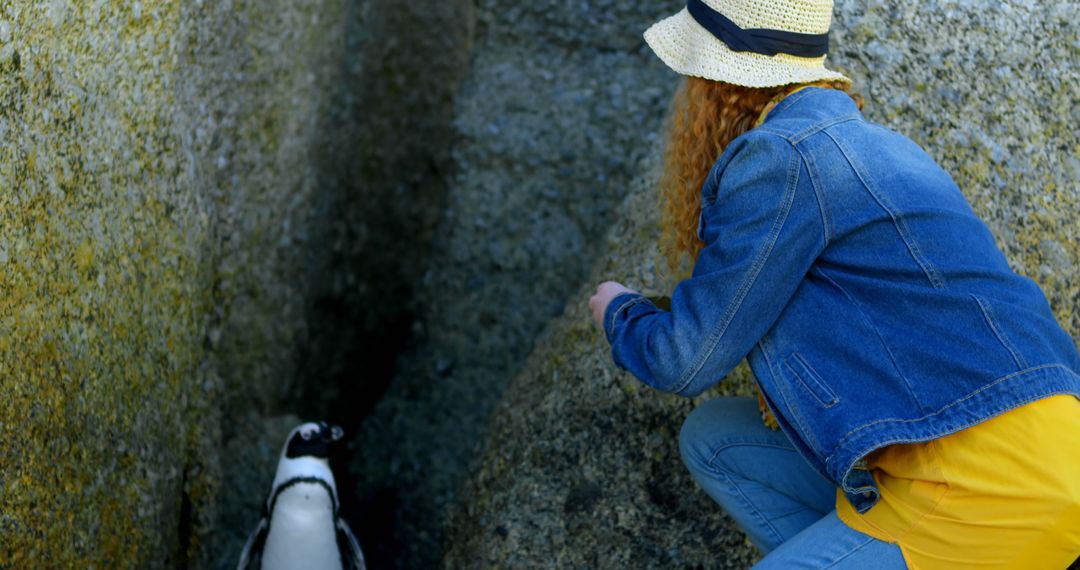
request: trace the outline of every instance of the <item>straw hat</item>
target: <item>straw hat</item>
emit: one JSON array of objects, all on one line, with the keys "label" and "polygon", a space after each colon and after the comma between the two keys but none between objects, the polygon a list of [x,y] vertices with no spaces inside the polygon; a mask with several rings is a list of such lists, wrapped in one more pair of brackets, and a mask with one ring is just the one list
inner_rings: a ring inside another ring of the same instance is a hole
[{"label": "straw hat", "polygon": [[645,40],[661,60],[678,73],[750,87],[765,87],[825,80],[838,80],[850,83],[850,78],[824,67],[833,5],[833,0],[688,0],[687,7],[678,13],[654,24],[644,34]]}]

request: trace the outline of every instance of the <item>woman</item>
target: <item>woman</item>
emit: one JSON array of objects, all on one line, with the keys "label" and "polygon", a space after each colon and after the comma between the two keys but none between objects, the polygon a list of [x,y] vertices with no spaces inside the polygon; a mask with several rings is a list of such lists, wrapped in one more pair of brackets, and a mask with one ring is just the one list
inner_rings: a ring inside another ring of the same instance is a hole
[{"label": "woman", "polygon": [[1080,554],[1080,358],[1072,338],[1058,326],[1037,284],[1014,273],[949,176],[910,140],[865,120],[847,78],[824,67],[832,5],[830,0],[690,0],[685,10],[649,28],[645,40],[667,65],[690,78],[676,98],[663,178],[665,248],[674,267],[683,253],[695,260],[692,276],[678,284],[667,312],[618,282],[601,283],[589,305],[611,344],[614,362],[655,388],[692,397],[724,377],[746,356],[766,404],[782,431],[765,428],[752,398],[723,398],[700,405],[686,421],[679,439],[683,458],[694,477],[765,553],[761,568],[1064,568]]}]

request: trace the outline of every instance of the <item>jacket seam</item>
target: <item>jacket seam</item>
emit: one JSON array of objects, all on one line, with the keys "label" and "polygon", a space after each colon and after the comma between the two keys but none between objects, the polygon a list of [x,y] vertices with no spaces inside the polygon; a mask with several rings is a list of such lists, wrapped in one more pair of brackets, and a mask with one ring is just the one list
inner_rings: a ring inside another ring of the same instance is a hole
[{"label": "jacket seam", "polygon": [[926,410],[922,403],[916,395],[915,391],[911,383],[902,371],[894,355],[892,350],[874,323],[862,308],[861,304],[845,289],[838,283],[828,275],[826,271],[819,266],[815,266],[813,270],[830,284],[837,288],[867,322],[885,351],[894,370],[903,383],[909,395],[918,407],[920,413],[927,414]]},{"label": "jacket seam", "polygon": [[911,236],[906,223],[902,217],[898,216],[891,202],[877,187],[873,179],[864,175],[862,165],[846,145],[827,131],[823,131],[839,149],[862,184],[878,204],[890,217],[896,231],[906,246],[910,254],[932,286],[937,289],[944,289],[945,285],[934,266],[926,259],[917,243]]},{"label": "jacket seam", "polygon": [[835,90],[815,87],[803,89],[783,99],[766,117],[765,121],[757,130],[766,130],[783,137],[793,144],[797,144],[806,138],[815,134],[819,131],[839,123],[853,120],[858,121],[863,119],[862,115],[858,112],[835,116],[810,125],[798,132],[793,134],[771,129],[768,121],[774,118],[778,118],[802,99],[809,96],[827,93]]},{"label": "jacket seam", "polygon": [[799,144],[808,138],[833,126],[846,122],[859,120],[860,116],[851,114],[839,116],[814,124],[794,134],[788,136],[787,139],[793,145]]},{"label": "jacket seam", "polygon": [[794,133],[770,126],[766,123],[755,129],[779,136],[793,145],[801,144],[802,142],[824,130],[839,124],[852,121],[862,121],[862,116],[855,114],[848,114],[846,115],[840,115],[818,121]]},{"label": "jacket seam", "polygon": [[796,150],[805,164],[818,207],[822,222],[824,243],[823,248],[828,247],[832,239],[831,224],[828,214],[823,193],[820,188],[815,174],[816,164],[811,153],[806,153],[796,145]]},{"label": "jacket seam", "polygon": [[770,257],[779,235],[787,221],[794,199],[799,172],[797,153],[790,152],[787,177],[781,210],[774,220],[764,246],[759,252],[753,264],[721,319],[690,367],[685,371],[677,384],[676,393],[681,393],[694,379],[707,361],[715,352],[731,321],[758,277],[762,268]]},{"label": "jacket seam", "polygon": [[723,452],[734,447],[750,446],[755,447],[765,447],[793,451],[793,447],[781,445],[765,439],[757,440],[747,440],[727,442],[719,446],[710,454],[709,459],[706,463],[709,467],[717,469],[714,464],[718,456]]},{"label": "jacket seam", "polygon": [[[835,444],[837,450],[843,447],[845,443],[861,432],[871,427],[881,424],[889,423],[906,424],[920,422],[943,413],[952,408],[1004,382],[1019,376],[1043,370],[1058,368],[1068,370],[1063,364],[1044,364],[1005,375],[957,400],[931,413],[915,418],[889,418],[876,420],[859,426],[851,430]],[[827,466],[835,457],[836,451],[825,460]],[[900,439],[889,443],[895,443],[906,440]],[[907,441],[919,441],[917,438]]]},{"label": "jacket seam", "polygon": [[974,294],[969,294],[975,301],[979,307],[985,321],[997,339],[1008,352],[1017,366],[1018,370],[1023,370],[1027,365],[1025,360],[1018,352],[1015,347],[998,327],[991,314],[990,308],[983,298]]}]

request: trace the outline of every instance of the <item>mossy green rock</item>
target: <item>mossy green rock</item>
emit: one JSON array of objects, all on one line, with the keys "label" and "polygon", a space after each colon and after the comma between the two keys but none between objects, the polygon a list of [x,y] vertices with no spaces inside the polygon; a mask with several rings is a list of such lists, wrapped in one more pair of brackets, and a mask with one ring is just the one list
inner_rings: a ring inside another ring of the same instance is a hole
[{"label": "mossy green rock", "polygon": [[[223,442],[238,431],[224,413],[243,415],[272,408],[293,385],[297,346],[307,338],[309,295],[333,251],[324,235],[342,186],[326,163],[335,161],[335,141],[323,132],[339,120],[345,5],[342,0],[33,2],[0,0],[0,394],[0,568],[68,567],[139,568],[166,567],[201,558],[211,542],[224,465]],[[231,490],[257,503],[264,488]]]},{"label": "mossy green rock", "polygon": [[[493,414],[483,452],[448,524],[447,567],[569,567],[574,568],[673,567],[746,568],[757,555],[720,510],[691,480],[677,454],[677,435],[683,420],[697,402],[654,392],[612,365],[606,340],[592,322],[585,303],[598,282],[613,278],[651,294],[668,294],[674,283],[659,276],[654,189],[656,162],[641,165],[642,176],[631,189],[610,232],[605,253],[561,316],[552,322],[520,374],[509,384]],[[1080,203],[1080,138],[1077,131],[1079,95],[1077,5],[1066,2],[1005,2],[992,5],[956,1],[916,3],[842,0],[837,3],[830,64],[848,73],[867,98],[867,117],[906,134],[928,150],[952,175],[994,233],[1014,268],[1040,282],[1062,327],[1080,338],[1080,244],[1077,219]],[[726,382],[701,399],[724,393],[750,393],[750,376],[743,366]]]},{"label": "mossy green rock", "polygon": [[94,2],[0,0],[0,394],[0,568],[54,567],[230,567],[258,515],[284,434],[298,420],[335,412],[339,421],[357,423],[381,388],[370,370],[393,363],[386,323],[406,320],[408,285],[422,269],[421,245],[435,216],[456,78],[466,60],[471,25],[468,2],[361,0],[105,0]]}]

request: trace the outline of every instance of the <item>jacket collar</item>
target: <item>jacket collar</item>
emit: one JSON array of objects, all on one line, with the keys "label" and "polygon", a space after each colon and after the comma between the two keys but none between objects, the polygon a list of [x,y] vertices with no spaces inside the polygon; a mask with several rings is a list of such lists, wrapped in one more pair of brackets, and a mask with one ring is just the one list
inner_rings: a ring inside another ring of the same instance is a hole
[{"label": "jacket collar", "polygon": [[783,99],[768,113],[762,124],[767,124],[778,119],[793,118],[811,118],[821,120],[850,115],[862,115],[855,103],[847,93],[835,89],[809,86],[796,90]]}]

